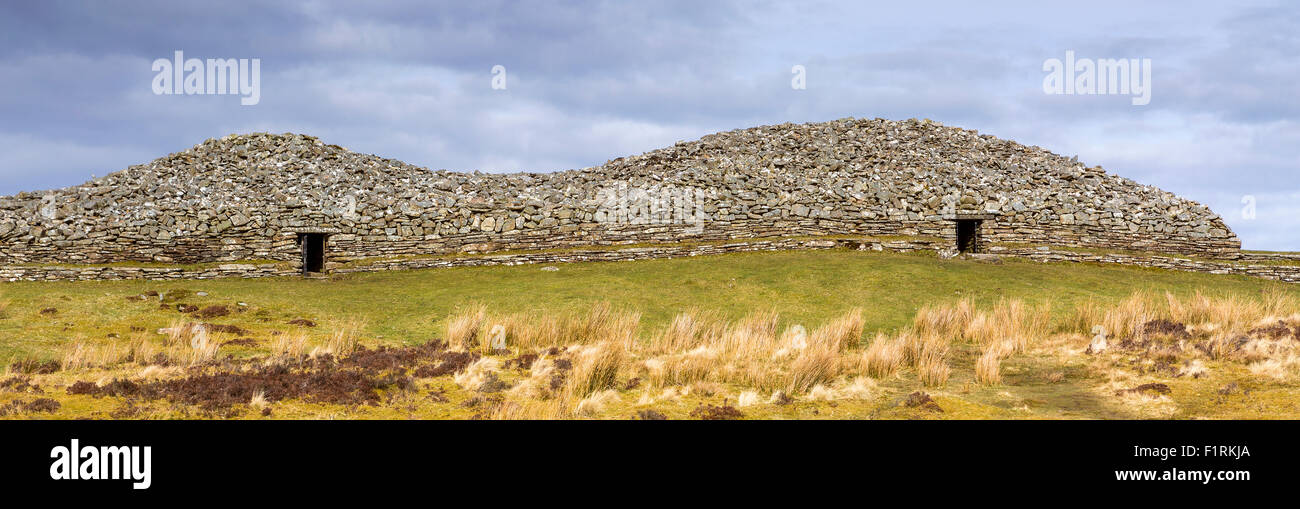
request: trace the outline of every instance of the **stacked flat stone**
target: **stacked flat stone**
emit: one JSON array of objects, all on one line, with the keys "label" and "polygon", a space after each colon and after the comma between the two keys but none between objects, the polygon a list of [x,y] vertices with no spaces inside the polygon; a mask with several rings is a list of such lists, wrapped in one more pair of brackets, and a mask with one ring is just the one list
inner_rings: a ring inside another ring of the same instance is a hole
[{"label": "stacked flat stone", "polygon": [[[832,235],[919,236],[955,239],[954,218],[979,213],[981,241],[1152,251],[1237,259],[1241,242],[1218,216],[1202,205],[1041,149],[925,120],[845,119],[821,123],[774,125],[724,132],[585,169],[543,173],[490,174],[432,171],[391,159],[356,153],[299,133],[230,135],[72,187],[0,198],[0,265],[137,261],[185,263],[257,260],[299,261],[298,233],[330,233],[328,252],[330,263],[373,257],[651,243]],[[687,190],[700,202],[690,222],[662,221],[644,211],[616,217],[609,204],[610,189]]]}]

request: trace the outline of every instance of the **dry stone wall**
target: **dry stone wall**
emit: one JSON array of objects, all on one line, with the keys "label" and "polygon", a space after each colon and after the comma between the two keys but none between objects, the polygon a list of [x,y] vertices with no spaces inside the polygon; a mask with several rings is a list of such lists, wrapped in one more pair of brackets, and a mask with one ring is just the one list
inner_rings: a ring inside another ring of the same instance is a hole
[{"label": "dry stone wall", "polygon": [[1300,281],[1300,265],[1289,265],[1258,263],[1252,263],[1248,261],[1226,261],[1194,259],[1166,256],[1122,253],[1082,253],[1045,247],[1031,248],[995,248],[990,250],[998,256],[1009,256],[1025,258],[1040,262],[1065,262],[1127,265],[1192,272],[1241,275],[1294,283]]},{"label": "dry stone wall", "polygon": [[[415,258],[380,259],[337,268],[331,272],[338,274],[414,269],[603,261],[627,261],[662,258],[673,258],[761,251],[847,249],[904,252],[942,249],[936,242],[923,239],[902,240],[854,239],[761,239],[735,242],[695,245],[664,244],[641,247],[628,247],[604,249],[577,249],[561,251],[540,251],[482,255],[461,255]],[[0,281],[81,281],[135,279],[156,280],[228,278],[254,278],[296,275],[298,271],[287,263],[231,263],[199,268],[164,267],[76,266],[0,266]]]},{"label": "dry stone wall", "polygon": [[0,265],[56,263],[93,264],[125,261],[187,263],[269,260],[297,264],[301,258],[299,234],[326,233],[328,268],[361,258],[502,251],[832,235],[919,236],[956,240],[955,218],[983,218],[979,228],[982,243],[1027,243],[1179,253],[1230,259],[1239,257],[1240,242],[1220,218],[1204,206],[1040,149],[925,120],[847,119],[823,123],[775,125],[725,132],[590,168],[549,173],[486,174],[428,170],[391,159],[355,153],[306,135],[231,135],[73,187],[0,198]]},{"label": "dry stone wall", "polygon": [[[946,242],[919,238],[902,240],[858,239],[770,239],[699,245],[656,244],[651,246],[604,249],[583,249],[478,255],[457,255],[438,257],[379,259],[337,268],[331,272],[341,274],[395,270],[604,261],[629,261],[647,259],[688,257],[739,252],[794,250],[850,249],[895,252],[936,251],[952,256]],[[1300,282],[1300,265],[1293,265],[1190,259],[1168,256],[1115,253],[1085,253],[1042,247],[1016,247],[991,246],[988,253],[968,256],[996,261],[1002,257],[1023,258],[1040,262],[1059,262],[1115,264],[1204,273],[1241,275],[1295,283]],[[296,275],[300,272],[286,263],[230,263],[201,268],[94,266],[0,266],[0,281],[84,281],[134,279],[159,280],[230,278],[255,278]]]}]

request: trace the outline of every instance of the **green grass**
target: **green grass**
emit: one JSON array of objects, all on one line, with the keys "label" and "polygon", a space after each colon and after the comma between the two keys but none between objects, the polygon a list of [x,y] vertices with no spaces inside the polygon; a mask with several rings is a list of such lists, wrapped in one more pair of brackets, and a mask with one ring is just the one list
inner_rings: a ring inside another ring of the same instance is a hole
[{"label": "green grass", "polygon": [[[909,323],[918,306],[969,297],[981,306],[1006,298],[1021,298],[1031,303],[1050,301],[1056,314],[1083,300],[1114,301],[1140,290],[1170,291],[1180,295],[1202,290],[1216,294],[1256,295],[1269,288],[1300,293],[1300,286],[1254,278],[1091,264],[1048,264],[1010,259],[997,263],[957,259],[944,261],[932,255],[835,250],[746,253],[665,260],[560,264],[557,272],[542,271],[540,265],[438,269],[344,275],[325,280],[282,278],[191,281],[35,282],[0,283],[0,303],[9,302],[0,315],[0,358],[56,358],[60,347],[75,338],[110,342],[109,335],[128,338],[134,326],[152,332],[187,317],[174,311],[159,310],[157,301],[126,300],[144,292],[182,289],[207,292],[205,297],[188,296],[180,302],[201,306],[246,302],[245,312],[209,321],[248,328],[256,338],[267,339],[272,332],[294,329],[286,321],[303,317],[322,324],[312,332],[325,334],[354,320],[364,323],[363,338],[378,343],[413,344],[443,335],[444,319],[459,306],[482,301],[494,313],[538,313],[582,311],[601,301],[642,313],[642,330],[656,330],[680,311],[692,308],[717,311],[727,318],[738,318],[756,309],[778,310],[784,323],[818,324],[854,307],[863,307],[868,330],[894,330]],[[58,308],[56,315],[39,314],[45,308]]]},{"label": "green grass", "polygon": [[[222,347],[220,355],[264,356],[277,335],[302,331],[317,342],[354,323],[362,323],[362,344],[413,344],[444,336],[445,319],[460,306],[483,302],[493,314],[579,314],[601,301],[642,314],[641,333],[655,334],[678,312],[694,308],[736,319],[758,310],[777,310],[783,322],[815,327],[855,307],[862,308],[869,339],[875,331],[894,331],[909,324],[918,307],[969,298],[982,310],[1005,298],[1020,298],[1033,305],[1047,301],[1055,318],[1062,318],[1081,301],[1115,304],[1137,291],[1252,297],[1275,290],[1300,297],[1300,285],[1239,276],[1215,275],[1100,264],[1040,263],[1011,258],[996,262],[960,259],[943,260],[930,253],[905,254],[842,250],[746,253],[663,260],[558,264],[559,271],[542,271],[543,265],[461,268],[352,274],[323,279],[281,278],[189,281],[35,282],[0,283],[0,362],[21,358],[58,359],[69,342],[124,343],[141,336],[160,343],[156,329],[197,318],[175,311],[176,303],[199,306],[228,305],[235,313],[202,321],[244,327],[259,347]],[[944,387],[922,387],[913,368],[879,379],[871,397],[830,402],[801,399],[787,405],[760,404],[742,409],[747,419],[897,418],[901,419],[1052,418],[1294,418],[1300,411],[1294,383],[1254,375],[1242,362],[1206,360],[1210,375],[1198,379],[1148,371],[1133,352],[1117,351],[1094,357],[1081,353],[1090,338],[1076,333],[1040,338],[1039,348],[1002,362],[1003,384],[989,386],[976,384],[973,365],[980,352],[975,344],[956,343],[951,355],[952,376]],[[348,407],[295,400],[274,403],[274,418],[468,418],[484,409],[463,404],[476,395],[444,377],[419,380],[420,390],[391,394],[396,399],[377,406]],[[64,406],[54,414],[18,414],[6,418],[107,418],[133,403],[124,399],[67,394],[66,387],[75,381],[139,376],[139,365],[125,364],[116,367],[65,370],[32,378],[46,389],[40,395],[0,391],[0,403],[51,396]],[[627,418],[648,407],[674,418],[689,418],[696,405],[734,403],[743,387],[727,385],[714,393],[695,392],[678,400],[639,404],[640,389],[626,389],[599,417]],[[212,417],[191,407],[156,400],[142,403],[145,418]],[[1131,401],[1117,396],[1114,391],[1148,382],[1167,383],[1173,390],[1168,398]],[[910,392],[926,390],[944,410],[937,412],[899,405]],[[160,309],[160,300],[131,298],[150,291],[163,292],[168,309]],[[437,387],[452,401],[434,404],[427,396]],[[287,323],[299,317],[320,324],[306,329]],[[524,376],[522,372],[501,374],[511,384]],[[258,411],[244,410],[238,418],[262,418]],[[1230,383],[1241,389],[1224,393]]]}]

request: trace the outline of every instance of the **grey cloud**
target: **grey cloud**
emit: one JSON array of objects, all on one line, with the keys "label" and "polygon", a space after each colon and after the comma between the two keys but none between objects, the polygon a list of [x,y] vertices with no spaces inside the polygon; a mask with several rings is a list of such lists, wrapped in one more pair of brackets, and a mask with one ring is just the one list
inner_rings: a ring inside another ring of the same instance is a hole
[{"label": "grey cloud", "polygon": [[[813,2],[794,6],[777,2],[343,2],[180,4],[173,2],[82,2],[5,3],[0,9],[0,79],[8,87],[0,102],[0,194],[69,185],[236,131],[306,132],[347,147],[435,168],[500,171],[561,169],[588,166],[721,130],[773,123],[829,120],[847,116],[896,118],[925,117],[1073,155],[1144,183],[1159,185],[1216,207],[1251,247],[1298,248],[1288,219],[1281,204],[1300,188],[1295,168],[1300,159],[1300,107],[1296,102],[1299,8],[1291,4],[1251,5],[1107,2],[1076,6],[972,6],[961,3],[868,5]],[[149,91],[149,62],[179,49],[196,58],[262,58],[262,104],[241,108],[234,97],[156,96]],[[1041,91],[1043,59],[1061,57],[1068,48],[1090,58],[1151,57],[1156,65],[1153,104],[1139,109],[1122,96],[1046,96]],[[1261,195],[1258,220],[1232,219],[1242,194]],[[498,63],[506,66],[510,85],[504,92],[489,88],[490,68]],[[806,65],[808,89],[790,90],[790,66]]]}]

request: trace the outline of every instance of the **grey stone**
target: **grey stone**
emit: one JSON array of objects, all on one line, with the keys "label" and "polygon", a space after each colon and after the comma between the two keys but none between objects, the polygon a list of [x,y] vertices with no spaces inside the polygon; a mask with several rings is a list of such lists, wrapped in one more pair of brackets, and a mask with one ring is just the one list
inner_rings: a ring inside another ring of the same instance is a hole
[{"label": "grey stone", "polygon": [[[784,124],[723,132],[590,168],[543,174],[496,174],[435,171],[348,150],[305,135],[260,133],[227,136],[69,188],[0,198],[0,267],[22,263],[97,263],[134,260],[185,263],[270,259],[292,264],[301,259],[297,237],[302,232],[330,233],[329,257],[349,260],[476,251],[564,248],[621,243],[647,244],[792,236],[851,235],[921,236],[952,239],[954,213],[993,213],[981,226],[981,236],[987,241],[1169,252],[1228,258],[1241,257],[1239,240],[1219,217],[1204,206],[1040,149],[922,120],[845,119],[817,124]],[[689,222],[661,213],[620,213],[601,201],[601,193],[618,187],[635,190],[694,190],[692,206],[702,213]],[[39,214],[52,195],[55,219]]]}]

